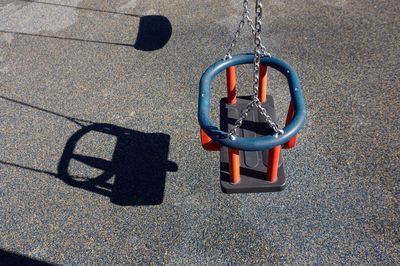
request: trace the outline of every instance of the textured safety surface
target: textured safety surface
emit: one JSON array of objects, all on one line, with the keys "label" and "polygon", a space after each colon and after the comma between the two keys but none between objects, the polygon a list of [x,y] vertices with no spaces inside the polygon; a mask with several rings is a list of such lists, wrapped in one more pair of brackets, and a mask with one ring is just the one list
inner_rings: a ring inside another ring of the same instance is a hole
[{"label": "textured safety surface", "polygon": [[[399,230],[400,122],[399,53],[399,1],[325,0],[264,0],[263,42],[270,52],[291,64],[298,72],[305,94],[308,117],[296,148],[283,153],[288,184],[284,191],[277,193],[227,195],[221,192],[219,182],[219,153],[202,151],[196,117],[198,82],[203,70],[223,56],[238,22],[241,3],[233,1],[118,0],[114,1],[74,0],[42,0],[51,4],[12,0],[2,0],[0,7],[0,250],[10,256],[64,265],[157,264],[184,265],[335,264],[400,265]],[[289,97],[285,78],[272,70],[268,94],[273,94],[280,124],[284,123]],[[171,34],[157,34],[159,40],[151,38],[142,27],[150,24],[137,16],[162,16],[153,23],[171,22]],[[224,74],[213,83],[211,116],[217,124],[219,99],[225,95]],[[251,93],[251,67],[238,69],[239,92],[242,96]],[[252,51],[252,41],[248,29],[242,36],[238,51]],[[146,44],[146,38],[159,44]]]}]

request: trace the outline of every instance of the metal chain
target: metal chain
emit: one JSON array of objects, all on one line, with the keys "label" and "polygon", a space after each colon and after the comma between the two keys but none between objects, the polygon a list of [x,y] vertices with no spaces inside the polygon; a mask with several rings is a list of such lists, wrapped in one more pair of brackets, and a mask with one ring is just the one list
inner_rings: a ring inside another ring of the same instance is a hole
[{"label": "metal chain", "polygon": [[[265,54],[265,47],[261,43],[261,35],[260,37],[261,30],[262,8],[261,0],[256,0],[255,21],[255,26],[251,23],[254,27],[254,42],[255,46],[254,50],[253,71],[253,90],[252,101],[242,110],[239,118],[229,132],[227,136],[231,139],[235,139],[234,135],[239,127],[242,125],[243,121],[248,115],[251,109],[255,106],[259,111],[261,115],[266,121],[273,130],[278,134],[283,134],[283,130],[279,128],[277,124],[273,122],[271,117],[267,114],[266,110],[262,106],[260,101],[258,97],[258,92],[260,65],[261,58],[264,56],[271,56]],[[248,1],[244,0],[244,6],[247,12],[248,17]],[[241,22],[243,27],[244,21],[244,17],[243,15]],[[229,52],[232,52],[232,48],[228,52],[229,58],[231,57]],[[238,28],[240,35],[240,27]],[[231,46],[231,48],[235,45]]]},{"label": "metal chain", "polygon": [[246,21],[247,21],[250,26],[250,28],[252,23],[249,22],[249,17],[248,0],[244,0],[243,3],[243,10],[242,17],[240,21],[236,31],[233,39],[224,58],[224,60],[230,59],[233,49],[235,46],[237,42],[238,37],[240,36],[241,30],[243,27]]},{"label": "metal chain", "polygon": [[[248,0],[244,0],[243,3],[243,7],[242,18],[240,21],[236,31],[235,32],[234,37],[232,41],[224,58],[224,60],[230,59],[234,48],[237,42],[239,35],[240,37],[241,30],[246,22],[247,22],[247,24],[250,28],[254,36],[256,33],[256,29],[254,25],[253,20],[249,17],[250,14],[248,6]],[[266,52],[266,47],[261,44],[262,55],[265,56],[270,56],[270,54]]]}]

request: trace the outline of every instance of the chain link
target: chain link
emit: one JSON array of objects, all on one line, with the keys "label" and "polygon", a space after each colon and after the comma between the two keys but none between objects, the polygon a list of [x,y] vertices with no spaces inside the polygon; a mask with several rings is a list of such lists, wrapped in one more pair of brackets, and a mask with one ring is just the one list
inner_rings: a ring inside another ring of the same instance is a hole
[{"label": "chain link", "polygon": [[236,31],[234,39],[226,56],[224,60],[232,58],[231,57],[232,50],[236,43],[242,27],[247,19],[248,24],[252,29],[254,36],[254,41],[255,49],[254,47],[253,74],[253,90],[252,101],[242,110],[239,119],[235,123],[229,132],[227,136],[231,139],[235,139],[234,135],[238,129],[242,124],[244,119],[246,118],[253,107],[256,107],[261,115],[275,132],[277,134],[284,134],[283,130],[279,128],[277,124],[273,122],[271,117],[267,113],[265,108],[263,108],[261,103],[258,97],[259,84],[259,80],[260,66],[261,58],[265,56],[271,56],[265,51],[265,47],[261,43],[261,31],[262,7],[261,0],[256,0],[255,17],[255,25],[249,17],[248,5],[248,1],[244,0],[243,7],[244,7],[244,11],[237,31]]},{"label": "chain link", "polygon": [[[246,22],[247,22],[247,24],[250,28],[253,35],[255,35],[256,31],[253,21],[250,17],[250,14],[248,6],[248,0],[244,0],[243,3],[243,8],[242,17],[240,21],[236,31],[235,31],[233,40],[232,41],[224,58],[224,60],[230,59],[233,51],[233,49],[236,45],[236,44],[241,32],[241,30]],[[265,46],[261,44],[261,49],[263,57],[264,56],[271,56],[266,50]]]},{"label": "chain link", "polygon": [[243,8],[242,17],[237,28],[232,41],[224,58],[224,60],[230,59],[233,49],[235,46],[237,42],[239,35],[240,37],[241,30],[243,27],[246,21],[247,21],[249,26],[251,27],[252,23],[249,19],[251,19],[249,17],[248,0],[244,0],[243,3]]}]

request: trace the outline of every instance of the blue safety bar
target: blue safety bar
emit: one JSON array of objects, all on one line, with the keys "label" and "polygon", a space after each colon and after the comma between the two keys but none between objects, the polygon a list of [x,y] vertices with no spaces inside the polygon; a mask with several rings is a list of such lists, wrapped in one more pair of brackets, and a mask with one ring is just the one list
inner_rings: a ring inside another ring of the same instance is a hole
[{"label": "blue safety bar", "polygon": [[214,122],[209,118],[210,108],[210,92],[212,80],[220,73],[229,67],[234,66],[253,63],[254,58],[254,54],[240,54],[232,57],[231,59],[218,61],[207,69],[201,77],[199,89],[198,112],[198,118],[200,126],[206,133],[209,137],[223,145],[234,149],[250,151],[264,150],[268,150],[276,146],[287,143],[290,139],[296,135],[303,126],[306,118],[306,114],[305,101],[298,77],[296,73],[289,64],[278,58],[274,57],[261,57],[261,63],[273,68],[285,75],[288,81],[291,98],[293,103],[295,112],[293,117],[289,123],[283,129],[285,133],[252,138],[248,138],[236,137],[233,139],[228,138],[228,133],[223,131],[216,127]]}]

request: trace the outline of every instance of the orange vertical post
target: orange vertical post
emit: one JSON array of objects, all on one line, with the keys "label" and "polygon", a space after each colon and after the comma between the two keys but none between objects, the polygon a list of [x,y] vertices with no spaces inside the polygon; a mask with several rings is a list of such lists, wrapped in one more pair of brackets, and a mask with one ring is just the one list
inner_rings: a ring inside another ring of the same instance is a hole
[{"label": "orange vertical post", "polygon": [[[240,182],[240,157],[239,150],[228,148],[229,162],[229,167],[230,179],[231,183],[236,184]],[[228,67],[226,72],[227,84],[228,104],[234,104],[237,102],[236,91],[236,68],[233,66],[229,67]]]},{"label": "orange vertical post", "polygon": [[[227,81],[227,86],[228,104],[235,104],[237,100],[236,95],[236,69],[233,65],[227,69],[226,73]],[[219,143],[213,140],[201,129],[200,132],[201,142],[204,149],[210,151],[216,151],[220,150],[221,146]]]},{"label": "orange vertical post", "polygon": [[[286,125],[290,122],[294,115],[294,107],[293,102],[290,102],[290,103],[287,115],[286,121]],[[283,145],[283,148],[288,149],[293,148],[296,144],[297,139],[297,135],[293,136],[288,142]]]},{"label": "orange vertical post", "polygon": [[268,73],[268,69],[266,65],[265,64],[261,64],[260,66],[259,85],[258,97],[260,101],[262,103],[266,101],[267,97],[267,89]]},{"label": "orange vertical post", "polygon": [[281,146],[279,145],[269,150],[268,159],[267,179],[267,181],[272,182],[276,182],[278,177],[278,172],[279,160],[281,148]]},{"label": "orange vertical post", "polygon": [[228,148],[229,160],[229,165],[230,179],[231,183],[236,184],[240,182],[240,157],[239,150]]},{"label": "orange vertical post", "polygon": [[[267,177],[267,181],[271,182],[275,182],[277,179],[278,174],[278,170],[280,151],[280,145],[269,150],[268,160]],[[267,65],[263,64],[260,66],[259,85],[258,97],[261,103],[265,102],[267,99],[267,90],[268,74],[268,70]]]},{"label": "orange vertical post", "polygon": [[236,95],[236,68],[233,66],[229,67],[228,67],[226,72],[227,82],[227,90],[228,100],[228,104],[235,104],[237,100]]}]

